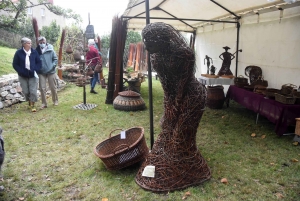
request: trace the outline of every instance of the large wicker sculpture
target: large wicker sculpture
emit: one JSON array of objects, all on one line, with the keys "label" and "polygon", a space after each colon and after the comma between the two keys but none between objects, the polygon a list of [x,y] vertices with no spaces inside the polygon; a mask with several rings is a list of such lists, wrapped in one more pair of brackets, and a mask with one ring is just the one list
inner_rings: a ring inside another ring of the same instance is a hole
[{"label": "large wicker sculpture", "polygon": [[[194,76],[195,70],[195,56],[193,50],[189,48],[185,40],[178,31],[168,24],[162,23],[153,23],[146,26],[142,32],[143,39],[147,49],[151,55],[151,64],[157,73],[162,85],[164,92],[164,114],[161,120],[162,130],[154,144],[153,149],[144,162],[136,175],[136,183],[145,189],[157,192],[163,192],[181,189],[204,182],[210,178],[211,174],[206,162],[197,148],[196,141],[196,134],[198,126],[204,110],[206,98],[206,88],[198,82]],[[146,166],[155,166],[155,174],[154,178],[141,176]]]}]

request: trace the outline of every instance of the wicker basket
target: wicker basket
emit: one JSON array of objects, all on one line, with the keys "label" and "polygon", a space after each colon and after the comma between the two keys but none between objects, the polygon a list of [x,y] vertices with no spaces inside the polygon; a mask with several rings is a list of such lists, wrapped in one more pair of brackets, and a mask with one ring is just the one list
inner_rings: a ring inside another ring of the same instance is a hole
[{"label": "wicker basket", "polygon": [[292,94],[293,90],[293,88],[297,87],[296,86],[292,84],[286,84],[282,85],[281,89],[281,93],[285,95],[289,95]]},{"label": "wicker basket", "polygon": [[253,92],[256,93],[260,94],[264,94],[265,90],[266,92],[266,87],[261,85],[255,85],[254,88]]},{"label": "wicker basket", "polygon": [[129,166],[141,161],[145,159],[148,154],[149,150],[146,144],[144,136],[144,128],[140,127],[133,127],[126,130],[126,138],[121,140],[121,135],[119,134],[115,136],[111,137],[111,134],[115,131],[123,129],[116,129],[111,132],[108,139],[102,142],[95,147],[94,151],[95,155],[99,157],[103,162],[108,170],[118,170]]},{"label": "wicker basket", "polygon": [[114,99],[113,104],[114,108],[118,110],[129,111],[134,111],[143,110],[146,108],[144,100],[142,98],[139,93],[129,90],[127,91],[123,91],[118,93],[119,95]]},{"label": "wicker basket", "polygon": [[249,84],[248,83],[248,79],[243,77],[242,75],[239,76],[234,78],[234,82],[235,86],[243,88],[244,86],[248,86]]},{"label": "wicker basket", "polygon": [[81,87],[85,86],[87,84],[87,80],[86,77],[80,77],[76,79],[76,84],[75,82],[76,86]]},{"label": "wicker basket", "polygon": [[296,99],[295,97],[287,96],[277,93],[275,93],[275,100],[278,102],[285,104],[294,104],[296,100]]},{"label": "wicker basket", "polygon": [[300,104],[300,92],[298,91],[293,91],[293,97],[297,98],[296,99],[295,104]]},{"label": "wicker basket", "polygon": [[278,89],[272,88],[268,88],[264,91],[264,95],[269,98],[271,99],[275,99],[275,93],[280,93],[280,90]]}]

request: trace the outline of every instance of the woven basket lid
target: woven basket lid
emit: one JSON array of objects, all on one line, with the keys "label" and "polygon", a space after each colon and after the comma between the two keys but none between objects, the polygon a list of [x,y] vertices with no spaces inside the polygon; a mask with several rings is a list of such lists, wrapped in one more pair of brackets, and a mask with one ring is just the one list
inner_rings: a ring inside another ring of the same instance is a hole
[{"label": "woven basket lid", "polygon": [[136,92],[129,90],[128,91],[124,91],[117,93],[121,96],[126,97],[140,97],[140,94]]}]

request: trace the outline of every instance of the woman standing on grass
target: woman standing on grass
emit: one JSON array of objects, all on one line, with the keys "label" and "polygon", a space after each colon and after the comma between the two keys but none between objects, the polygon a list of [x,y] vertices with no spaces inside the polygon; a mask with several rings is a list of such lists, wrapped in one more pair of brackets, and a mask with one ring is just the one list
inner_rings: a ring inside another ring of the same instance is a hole
[{"label": "woman standing on grass", "polygon": [[41,68],[41,61],[38,52],[32,48],[30,47],[32,46],[31,39],[25,37],[21,39],[22,48],[18,49],[15,54],[13,60],[13,64],[12,62],[13,67],[18,74],[18,78],[26,101],[28,101],[29,105],[30,108],[32,112],[36,112],[35,103],[38,99],[37,93],[38,85],[38,77],[36,73],[37,70],[38,72]]},{"label": "woman standing on grass", "polygon": [[[94,39],[89,39],[88,42],[88,47],[89,49],[86,54],[86,64],[94,70],[96,65],[99,63],[101,63],[101,59],[97,49],[94,47],[95,43]],[[94,72],[92,79],[90,81],[91,88],[90,93],[97,94],[97,93],[94,89],[96,84],[98,81],[98,73],[96,72]]]}]

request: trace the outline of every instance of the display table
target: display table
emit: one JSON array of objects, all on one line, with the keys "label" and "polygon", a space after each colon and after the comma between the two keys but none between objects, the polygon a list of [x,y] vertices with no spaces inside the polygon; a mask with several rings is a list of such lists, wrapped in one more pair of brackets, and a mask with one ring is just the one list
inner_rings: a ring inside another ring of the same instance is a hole
[{"label": "display table", "polygon": [[229,100],[231,99],[243,106],[253,111],[259,115],[266,117],[269,121],[275,124],[275,130],[276,134],[280,136],[287,132],[288,126],[293,126],[297,124],[295,118],[300,117],[300,105],[295,105],[283,104],[272,99],[265,98],[263,95],[255,93],[233,85],[231,85],[228,90],[227,95],[226,93],[227,106],[229,106]]},{"label": "display table", "polygon": [[198,79],[199,82],[205,85],[233,85],[234,83],[234,79],[226,78],[218,77],[220,78],[210,78],[202,76],[201,75]]}]

